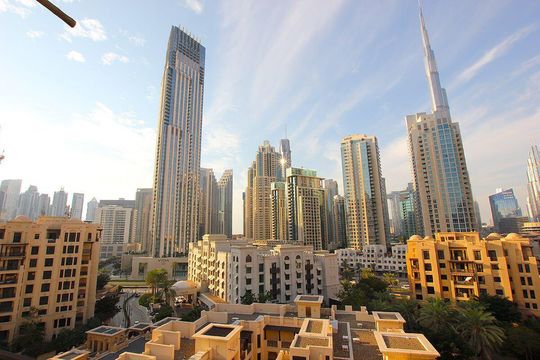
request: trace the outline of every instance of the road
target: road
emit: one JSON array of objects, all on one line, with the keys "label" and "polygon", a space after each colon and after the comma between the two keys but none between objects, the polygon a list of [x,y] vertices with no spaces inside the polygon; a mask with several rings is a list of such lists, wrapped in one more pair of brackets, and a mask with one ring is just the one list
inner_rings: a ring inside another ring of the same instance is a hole
[{"label": "road", "polygon": [[[130,297],[126,304],[126,308],[128,315],[130,319],[130,326],[134,325],[136,321],[143,322],[151,322],[150,317],[145,307],[138,304],[139,297]],[[133,294],[125,293],[120,294],[120,299],[117,305],[121,308],[120,312],[119,312],[111,319],[110,323],[112,326],[123,327],[127,327],[128,323],[123,310],[124,303],[125,299]]]}]

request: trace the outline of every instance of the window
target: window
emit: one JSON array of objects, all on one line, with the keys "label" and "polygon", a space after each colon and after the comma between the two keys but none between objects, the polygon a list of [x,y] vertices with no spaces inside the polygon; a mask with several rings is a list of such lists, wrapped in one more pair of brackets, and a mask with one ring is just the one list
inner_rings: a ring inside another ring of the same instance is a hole
[{"label": "window", "polygon": [[527,277],[528,286],[529,285],[533,286],[531,285],[533,285],[532,277]]},{"label": "window", "polygon": [[483,264],[475,264],[477,272],[483,272]]},{"label": "window", "polygon": [[441,277],[442,280],[447,280],[447,275],[446,274],[442,274]]},{"label": "window", "polygon": [[518,270],[519,272],[523,272],[523,265],[522,264],[518,264]]},{"label": "window", "polygon": [[38,233],[34,235],[34,239],[36,240],[39,240],[40,236],[40,234]]},{"label": "window", "polygon": [[259,277],[259,282],[262,283],[264,282],[264,274],[260,274]]},{"label": "window", "polygon": [[497,289],[496,292],[497,295],[503,296],[504,295],[503,290],[499,289]]},{"label": "window", "polygon": [[13,237],[13,243],[20,243],[22,238],[22,233],[20,232],[14,232]]},{"label": "window", "polygon": [[48,298],[47,296],[43,296],[41,297],[40,298],[39,305],[47,305],[48,303]]},{"label": "window", "polygon": [[27,285],[25,290],[25,294],[26,293],[28,294],[33,292],[33,285]]},{"label": "window", "polygon": [[249,255],[247,255],[246,258],[246,262],[248,263],[252,262],[252,257]]},{"label": "window", "polygon": [[527,290],[523,290],[523,296],[524,298],[528,298],[528,291]]},{"label": "window", "polygon": [[481,260],[481,252],[479,250],[475,250],[474,253],[474,259],[477,260]]},{"label": "window", "polygon": [[431,264],[425,264],[425,271],[432,271],[432,267]]},{"label": "window", "polygon": [[442,269],[446,268],[446,263],[439,263],[439,267]]},{"label": "window", "polygon": [[54,254],[55,250],[55,247],[53,246],[47,246],[46,250],[46,254],[51,255],[49,254]]},{"label": "window", "polygon": [[45,261],[44,265],[47,267],[53,266],[53,258],[46,258]]},{"label": "window", "polygon": [[251,285],[251,278],[246,278],[246,285]]},{"label": "window", "polygon": [[496,276],[494,278],[494,282],[496,282],[500,283],[501,281],[500,277]]},{"label": "window", "polygon": [[429,251],[423,251],[423,259],[430,259],[430,256]]},{"label": "window", "polygon": [[438,258],[442,260],[442,259],[446,258],[444,256],[444,251],[442,250],[438,250],[437,253]]},{"label": "window", "polygon": [[532,299],[536,299],[535,292],[534,290],[530,290],[530,298]]},{"label": "window", "polygon": [[43,274],[43,279],[51,279],[52,273],[52,271],[44,271]]},{"label": "window", "polygon": [[436,293],[434,291],[434,287],[429,287],[428,285],[427,290],[428,294],[432,294]]},{"label": "window", "polygon": [[433,276],[431,275],[426,275],[426,282],[433,282]]},{"label": "window", "polygon": [[449,291],[449,288],[447,286],[443,286],[442,289],[444,291]]},{"label": "window", "polygon": [[484,276],[478,276],[478,283],[481,284],[485,284],[485,280]]},{"label": "window", "polygon": [[530,273],[530,265],[529,264],[525,264],[525,272]]},{"label": "window", "polygon": [[498,264],[492,264],[492,269],[495,270],[499,270],[499,268]]},{"label": "window", "polygon": [[50,289],[50,283],[45,283],[47,284],[42,284],[41,287],[41,292],[48,292]]},{"label": "window", "polygon": [[264,272],[264,264],[262,263],[260,264],[259,265],[259,272]]},{"label": "window", "polygon": [[39,247],[37,246],[33,246],[31,249],[31,255],[37,255],[39,252]]},{"label": "window", "polygon": [[246,272],[247,274],[251,274],[251,267],[246,267]]},{"label": "window", "polygon": [[30,259],[29,266],[31,268],[33,268],[37,266],[37,259]]},{"label": "window", "polygon": [[490,261],[497,261],[497,254],[495,250],[489,250],[488,253],[488,255],[490,259]]},{"label": "window", "polygon": [[526,285],[526,282],[524,277],[520,277],[521,285]]},{"label": "window", "polygon": [[25,298],[23,301],[23,306],[26,307],[31,306],[31,298]]},{"label": "window", "polygon": [[35,278],[35,272],[29,272],[27,278],[27,280],[34,280]]}]

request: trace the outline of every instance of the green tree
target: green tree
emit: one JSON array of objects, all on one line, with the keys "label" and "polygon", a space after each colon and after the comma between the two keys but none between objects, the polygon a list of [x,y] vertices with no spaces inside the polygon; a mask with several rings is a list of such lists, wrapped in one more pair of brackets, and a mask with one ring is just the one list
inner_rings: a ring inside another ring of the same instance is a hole
[{"label": "green tree", "polygon": [[11,351],[18,352],[22,351],[23,354],[35,357],[41,354],[48,352],[51,348],[49,344],[44,341],[44,323],[37,322],[37,318],[33,317],[23,323],[20,327],[18,336],[14,340],[11,345]]},{"label": "green tree", "polygon": [[162,294],[166,304],[171,305],[176,296],[176,292],[175,291],[172,287],[172,285],[176,284],[174,280],[165,280],[161,285],[162,289],[161,294]]},{"label": "green tree", "polygon": [[202,308],[200,307],[194,307],[191,311],[184,316],[182,317],[182,321],[194,322],[195,321],[200,318],[202,310]]},{"label": "green tree", "polygon": [[248,305],[249,305],[255,302],[256,301],[256,297],[255,296],[251,291],[247,290],[244,295],[241,296],[241,304]]},{"label": "green tree", "polygon": [[153,295],[151,293],[147,293],[140,296],[138,301],[139,303],[139,305],[149,308],[150,304],[151,303],[153,299]]},{"label": "green tree", "polygon": [[110,275],[108,272],[104,271],[98,273],[96,284],[96,290],[100,290],[104,288],[104,287],[110,280]]},{"label": "green tree", "polygon": [[474,356],[486,359],[491,359],[491,354],[501,346],[505,337],[503,329],[497,325],[495,317],[490,313],[477,306],[467,306],[459,309],[458,314],[458,323],[456,328],[461,338],[473,352]]},{"label": "green tree", "polygon": [[343,260],[340,268],[341,278],[344,280],[350,281],[353,279],[354,275],[354,269],[351,268],[349,264],[346,260]]},{"label": "green tree", "polygon": [[112,294],[103,297],[96,301],[95,308],[95,312],[94,316],[98,318],[103,321],[110,319],[120,311],[120,307],[116,305],[119,301],[119,294]]},{"label": "green tree", "polygon": [[360,278],[362,279],[366,279],[374,277],[374,272],[372,268],[371,267],[367,267],[360,270]]},{"label": "green tree", "polygon": [[383,275],[383,279],[388,285],[389,286],[395,286],[399,283],[398,282],[396,275],[393,273],[384,273]]},{"label": "green tree", "polygon": [[173,316],[174,312],[173,308],[169,305],[165,303],[164,303],[162,304],[161,304],[160,308],[154,318],[155,323],[156,322],[161,320],[165,318]]},{"label": "green tree", "polygon": [[346,281],[342,281],[342,287],[337,296],[340,301],[342,305],[351,305],[354,310],[360,310],[360,307],[367,305],[369,299],[363,290],[355,284],[345,280]]},{"label": "green tree", "polygon": [[418,320],[420,311],[420,307],[418,301],[410,299],[399,299],[394,301],[392,308],[392,311],[398,311],[406,321],[405,327],[408,331],[415,332],[419,331],[419,327]]},{"label": "green tree", "polygon": [[540,354],[540,338],[539,334],[527,326],[522,325],[520,326],[506,328],[506,340],[504,348],[521,359],[530,360],[538,359],[538,354]]},{"label": "green tree", "polygon": [[148,272],[145,278],[145,282],[151,287],[152,295],[156,295],[156,294],[163,285],[168,281],[168,277],[167,272],[165,269],[155,269]]},{"label": "green tree", "polygon": [[521,315],[518,309],[516,304],[504,297],[495,295],[494,296],[483,294],[476,298],[477,301],[483,305],[485,309],[491,313],[498,321],[509,323],[518,323],[521,319]]},{"label": "green tree", "polygon": [[431,298],[426,301],[421,308],[418,320],[420,325],[430,330],[435,333],[440,333],[454,329],[455,310],[452,307],[449,302],[439,298]]},{"label": "green tree", "polygon": [[268,292],[260,293],[258,294],[257,301],[259,303],[265,303],[270,301],[271,299],[272,301],[272,295],[271,295],[270,291],[266,291]]}]

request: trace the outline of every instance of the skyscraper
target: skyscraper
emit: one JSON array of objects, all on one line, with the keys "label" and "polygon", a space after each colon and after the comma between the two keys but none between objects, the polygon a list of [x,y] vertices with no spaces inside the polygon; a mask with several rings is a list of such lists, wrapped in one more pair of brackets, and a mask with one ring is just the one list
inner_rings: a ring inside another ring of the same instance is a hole
[{"label": "skyscraper", "polygon": [[48,216],[49,215],[51,210],[50,209],[51,205],[50,200],[50,196],[47,194],[40,194],[38,204],[38,217],[44,216]]},{"label": "skyscraper", "polygon": [[432,106],[432,114],[420,113],[406,116],[406,122],[408,133],[408,142],[411,159],[412,171],[414,175],[414,186],[416,198],[417,228],[422,235],[431,236],[439,232],[461,232],[474,231],[476,227],[473,198],[460,131],[458,123],[452,121],[445,90],[441,86],[434,54],[431,48],[422,12],[420,10],[420,17],[426,73],[428,81]]},{"label": "skyscraper", "polygon": [[278,180],[283,182],[286,175],[286,169],[292,166],[292,162],[291,153],[290,143],[289,139],[285,138],[280,140],[280,144],[279,151],[281,155],[280,161],[281,171],[281,175],[279,179]]},{"label": "skyscraper", "polygon": [[71,214],[71,218],[78,219],[82,219],[82,215],[84,204],[84,194],[80,193],[73,193],[72,197]]},{"label": "skyscraper", "polygon": [[228,239],[232,239],[232,216],[233,194],[233,169],[226,169],[217,184],[218,196],[218,234],[225,234]]},{"label": "skyscraper", "polygon": [[1,181],[3,182],[0,185],[0,219],[6,221],[11,220],[15,217],[17,209],[18,204],[18,200],[21,188],[22,183],[22,179],[9,179]]},{"label": "skyscraper", "polygon": [[51,216],[62,216],[60,217],[66,216],[67,205],[68,193],[64,191],[64,190],[63,186],[59,191],[54,192],[52,205],[51,208]]},{"label": "skyscraper", "polygon": [[382,177],[378,144],[376,136],[360,135],[352,135],[344,138],[341,142],[341,152],[346,214],[347,220],[347,230],[348,246],[358,249],[365,245],[378,244],[385,245],[388,237],[388,225],[384,223],[387,216],[386,197],[384,182]]},{"label": "skyscraper", "polygon": [[348,246],[346,230],[347,223],[346,219],[345,204],[345,198],[340,195],[335,195],[333,199],[333,207],[334,221],[332,225],[334,229],[334,241],[338,248],[344,248]]},{"label": "skyscraper", "polygon": [[218,195],[217,182],[213,170],[208,168],[200,168],[200,189],[199,212],[199,232],[200,236],[207,234],[218,234]]},{"label": "skyscraper", "polygon": [[521,217],[522,215],[521,209],[518,204],[517,200],[514,195],[513,189],[509,189],[505,190],[501,189],[496,189],[496,193],[489,196],[489,199],[493,222],[493,225],[496,227],[497,231],[501,231],[500,227],[500,223],[501,219],[506,218],[510,218]]},{"label": "skyscraper", "polygon": [[329,250],[333,250],[338,248],[340,244],[336,239],[335,228],[333,225],[335,220],[334,217],[334,198],[338,193],[338,185],[336,181],[332,179],[325,179],[323,182],[325,191],[326,221],[328,225],[327,228],[327,232],[326,236]]},{"label": "skyscraper", "polygon": [[279,240],[287,240],[288,238],[287,204],[286,186],[286,182],[273,182],[271,185],[271,192],[272,214],[272,239]]},{"label": "skyscraper", "polygon": [[96,198],[94,197],[92,200],[87,203],[87,209],[85,219],[86,221],[93,222],[95,218],[95,214],[98,206],[98,202]]},{"label": "skyscraper", "polygon": [[416,226],[414,194],[413,184],[410,182],[405,190],[391,192],[388,196],[390,203],[392,218],[392,222],[394,230],[394,236],[399,240],[406,240],[418,233]]},{"label": "skyscraper", "polygon": [[138,188],[136,194],[135,201],[136,219],[135,242],[140,243],[142,251],[147,253],[151,251],[150,235],[152,204],[152,195],[153,191],[152,188]]},{"label": "skyscraper", "polygon": [[161,104],[158,122],[156,156],[153,189],[152,233],[153,243],[153,256],[158,257],[169,257],[187,251],[188,244],[198,239],[198,211],[202,121],[205,66],[205,48],[195,39],[174,25],[170,33],[161,90]]},{"label": "skyscraper", "polygon": [[540,221],[540,153],[539,149],[537,145],[533,145],[530,150],[528,159],[527,164],[527,174],[528,182],[527,186],[528,194],[527,204],[528,208],[529,217],[531,221],[536,222]]},{"label": "skyscraper", "polygon": [[259,148],[256,157],[248,171],[247,187],[245,192],[244,207],[244,235],[255,240],[267,240],[272,238],[272,215],[271,192],[271,183],[277,181],[281,176],[281,171],[280,162],[281,154],[275,151],[275,148],[270,145],[269,141],[265,141]]},{"label": "skyscraper", "polygon": [[124,246],[129,243],[133,242],[133,218],[134,208],[123,207],[116,205],[106,205],[97,207],[95,218],[93,222],[102,226],[102,239],[100,249],[100,259],[103,260],[113,257],[120,257],[124,251]]},{"label": "skyscraper", "polygon": [[288,239],[296,241],[301,245],[312,245],[314,250],[321,250],[327,248],[326,230],[327,225],[326,218],[326,211],[325,192],[322,186],[322,178],[318,177],[316,171],[307,169],[289,167],[286,173],[287,210],[288,226]]},{"label": "skyscraper", "polygon": [[22,215],[26,216],[33,220],[37,220],[39,208],[39,193],[37,187],[31,184],[26,192],[20,194],[18,204],[17,210],[16,214],[17,216]]}]

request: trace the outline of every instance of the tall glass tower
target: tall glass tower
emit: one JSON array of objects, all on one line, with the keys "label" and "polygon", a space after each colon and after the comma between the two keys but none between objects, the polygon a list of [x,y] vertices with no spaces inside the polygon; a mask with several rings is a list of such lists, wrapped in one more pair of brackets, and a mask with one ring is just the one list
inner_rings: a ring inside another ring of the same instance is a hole
[{"label": "tall glass tower", "polygon": [[414,179],[415,204],[417,228],[423,235],[431,236],[438,232],[465,232],[478,230],[475,219],[474,204],[461,135],[458,123],[452,121],[445,89],[441,87],[438,71],[433,50],[431,48],[422,10],[420,10],[420,21],[424,52],[425,68],[428,81],[433,113],[420,113],[406,116],[406,122],[408,133],[408,142]]},{"label": "tall glass tower", "polygon": [[205,49],[198,41],[178,27],[173,26],[170,33],[161,88],[161,98],[157,134],[157,141],[153,188],[152,231],[152,252],[155,257],[170,257],[187,251],[188,244],[198,239],[198,211],[202,121],[205,66]]},{"label": "tall glass tower", "polygon": [[509,189],[505,190],[501,189],[497,189],[496,193],[489,196],[489,200],[490,204],[493,222],[494,225],[500,232],[499,225],[500,220],[504,218],[521,217],[522,213],[517,201],[514,195],[513,189]]},{"label": "tall glass tower", "polygon": [[529,217],[531,221],[536,222],[540,221],[540,152],[538,146],[534,144],[529,152],[527,172],[528,184],[527,188],[528,192],[527,204]]}]

